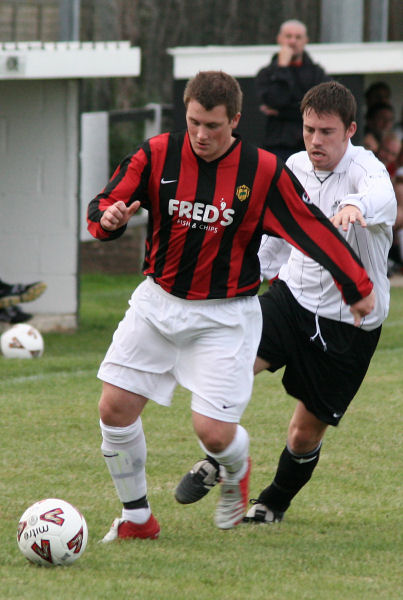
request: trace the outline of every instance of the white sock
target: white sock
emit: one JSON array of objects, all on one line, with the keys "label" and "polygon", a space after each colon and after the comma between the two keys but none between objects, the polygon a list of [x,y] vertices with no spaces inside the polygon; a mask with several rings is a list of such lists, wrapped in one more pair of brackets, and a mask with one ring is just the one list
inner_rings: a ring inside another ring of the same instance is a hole
[{"label": "white sock", "polygon": [[146,522],[149,518],[151,514],[151,510],[150,507],[145,508],[133,509],[127,509],[123,507],[122,512],[122,517],[124,520],[131,521],[138,524],[142,524]]},{"label": "white sock", "polygon": [[228,446],[221,453],[214,453],[206,449],[203,443],[199,439],[199,444],[205,453],[211,456],[221,465],[225,467],[226,476],[226,480],[237,482],[242,478],[246,471],[248,466],[249,446],[249,436],[246,430],[239,424],[237,427],[235,436]]},{"label": "white sock", "polygon": [[108,469],[111,475],[118,495],[121,502],[131,502],[141,498],[147,494],[147,489],[145,472],[146,454],[147,454],[145,438],[142,426],[141,416],[134,423],[126,427],[114,427],[108,426],[100,421],[100,425],[103,439],[101,447]]}]

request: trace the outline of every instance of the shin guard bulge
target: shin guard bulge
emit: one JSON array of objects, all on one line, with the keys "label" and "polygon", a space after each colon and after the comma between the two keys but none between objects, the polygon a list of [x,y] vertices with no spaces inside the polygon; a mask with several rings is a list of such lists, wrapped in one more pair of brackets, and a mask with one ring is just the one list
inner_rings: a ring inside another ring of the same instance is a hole
[{"label": "shin guard bulge", "polygon": [[100,421],[100,425],[103,439],[101,449],[106,463],[114,483],[118,496],[122,503],[133,501],[146,496],[147,490],[145,471],[146,455],[146,444],[140,416],[134,423],[126,427],[112,427],[106,425]]}]

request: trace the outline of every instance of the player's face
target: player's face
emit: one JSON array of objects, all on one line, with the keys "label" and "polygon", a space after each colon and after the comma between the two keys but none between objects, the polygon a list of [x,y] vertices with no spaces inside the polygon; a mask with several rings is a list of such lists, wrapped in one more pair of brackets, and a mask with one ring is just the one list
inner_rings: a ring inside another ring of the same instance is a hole
[{"label": "player's face", "polygon": [[187,127],[191,144],[194,151],[198,156],[208,162],[210,162],[222,156],[230,147],[234,139],[232,136],[233,129],[239,124],[240,112],[230,121],[228,117],[225,105],[217,105],[211,110],[207,111],[200,103],[195,100],[190,100],[187,107],[186,116]]},{"label": "player's face", "polygon": [[308,40],[306,33],[306,29],[302,25],[296,24],[287,24],[282,27],[277,37],[277,41],[280,46],[286,45],[292,49],[293,53],[293,59],[297,59],[301,58],[303,52],[306,44]]},{"label": "player's face", "polygon": [[319,115],[311,109],[303,113],[303,134],[305,146],[312,164],[316,170],[331,171],[337,166],[344,154],[347,148],[349,140],[354,134],[356,130],[356,123],[353,121],[347,130],[344,124],[339,116],[333,113],[323,114]]}]

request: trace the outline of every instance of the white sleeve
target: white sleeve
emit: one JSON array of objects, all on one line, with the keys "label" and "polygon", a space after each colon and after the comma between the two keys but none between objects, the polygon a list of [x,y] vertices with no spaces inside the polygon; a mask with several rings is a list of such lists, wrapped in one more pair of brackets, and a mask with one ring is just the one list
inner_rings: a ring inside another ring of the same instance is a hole
[{"label": "white sleeve", "polygon": [[262,238],[261,244],[258,255],[259,256],[261,273],[262,279],[270,280],[277,275],[282,265],[287,262],[292,247],[283,239],[265,235]]},{"label": "white sleeve", "polygon": [[373,226],[383,224],[390,226],[394,225],[396,218],[397,203],[392,183],[389,175],[387,171],[380,161],[376,160],[371,164],[372,170],[352,169],[352,188],[357,192],[346,195],[339,204],[339,210],[348,205],[352,205],[357,206],[362,213],[366,221],[368,226]]}]

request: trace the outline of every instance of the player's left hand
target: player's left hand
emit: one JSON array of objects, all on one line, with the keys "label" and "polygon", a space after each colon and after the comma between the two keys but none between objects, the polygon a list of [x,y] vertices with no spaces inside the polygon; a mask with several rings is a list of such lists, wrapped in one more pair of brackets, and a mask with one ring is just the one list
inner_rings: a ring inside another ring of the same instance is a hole
[{"label": "player's left hand", "polygon": [[279,111],[264,104],[261,104],[259,107],[260,110],[264,115],[269,116],[277,116],[279,115]]},{"label": "player's left hand", "polygon": [[341,224],[343,231],[347,231],[350,223],[354,224],[354,223],[358,222],[362,227],[366,227],[367,224],[360,210],[356,206],[352,205],[346,205],[336,214],[330,219],[334,226],[338,228]]},{"label": "player's left hand", "polygon": [[376,299],[374,290],[372,290],[370,294],[364,298],[355,303],[350,306],[350,311],[354,318],[354,326],[360,326],[362,318],[370,313],[374,308]]}]

